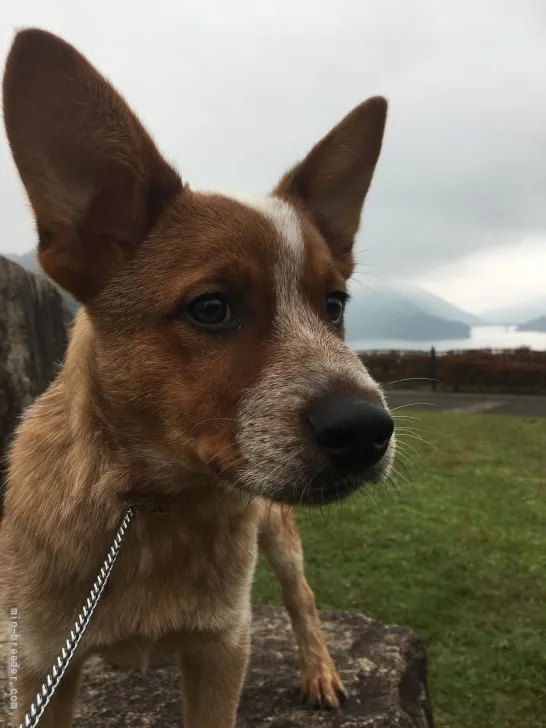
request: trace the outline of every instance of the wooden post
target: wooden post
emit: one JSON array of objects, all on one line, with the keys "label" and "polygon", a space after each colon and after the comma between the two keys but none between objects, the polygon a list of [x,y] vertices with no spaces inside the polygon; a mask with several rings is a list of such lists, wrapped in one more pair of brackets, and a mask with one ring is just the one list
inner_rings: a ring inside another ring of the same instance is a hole
[{"label": "wooden post", "polygon": [[435,348],[433,345],[430,352],[430,374],[432,381],[432,389],[435,393],[437,390],[437,361]]}]

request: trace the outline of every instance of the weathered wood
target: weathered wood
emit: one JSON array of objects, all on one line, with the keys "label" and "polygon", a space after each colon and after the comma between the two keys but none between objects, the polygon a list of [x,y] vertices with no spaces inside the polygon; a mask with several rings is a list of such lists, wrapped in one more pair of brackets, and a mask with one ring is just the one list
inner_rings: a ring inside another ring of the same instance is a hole
[{"label": "weathered wood", "polygon": [[4,257],[0,255],[0,516],[2,503],[4,454],[18,417],[34,398],[45,390],[55,375],[58,363],[63,359],[67,344],[67,335],[72,316],[58,291],[44,276],[31,273]]}]

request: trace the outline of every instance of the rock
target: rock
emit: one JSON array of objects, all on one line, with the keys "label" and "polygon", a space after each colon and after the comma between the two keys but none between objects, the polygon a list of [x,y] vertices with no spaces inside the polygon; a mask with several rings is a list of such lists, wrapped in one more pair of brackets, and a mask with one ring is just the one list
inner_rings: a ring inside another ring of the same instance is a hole
[{"label": "rock", "polygon": [[33,274],[0,255],[0,517],[2,510],[3,473],[2,464],[5,450],[18,416],[31,401],[45,390],[55,375],[58,363],[63,359],[67,344],[67,333],[72,317],[56,288],[42,275]]},{"label": "rock", "polygon": [[[255,607],[254,616],[252,655],[239,711],[238,728],[386,728],[433,728],[434,724],[427,686],[427,658],[424,643],[417,635],[402,627],[382,625],[359,614],[340,612],[323,612],[321,617],[332,653],[350,696],[347,705],[338,711],[321,712],[301,707],[297,693],[298,663],[296,650],[288,619],[283,609],[271,607]],[[99,658],[91,658],[86,667],[74,728],[106,728],[129,725],[141,728],[181,727],[178,674],[174,664],[150,668],[144,677],[139,672],[114,669]],[[7,711],[7,687],[5,697],[0,694],[0,722],[2,726],[2,705]],[[7,683],[2,673],[6,660],[0,660],[0,684]]]}]

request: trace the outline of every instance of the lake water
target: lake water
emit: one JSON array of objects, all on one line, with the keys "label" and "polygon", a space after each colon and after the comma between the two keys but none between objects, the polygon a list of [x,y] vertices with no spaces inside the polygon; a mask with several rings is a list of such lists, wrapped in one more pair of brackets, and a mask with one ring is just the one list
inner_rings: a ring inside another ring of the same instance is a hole
[{"label": "lake water", "polygon": [[386,350],[427,350],[434,346],[437,351],[468,349],[511,349],[524,346],[537,350],[546,350],[546,333],[530,332],[517,332],[515,326],[480,326],[472,328],[470,338],[427,341],[411,341],[391,339],[372,339],[361,341],[348,341],[351,348],[357,351]]}]

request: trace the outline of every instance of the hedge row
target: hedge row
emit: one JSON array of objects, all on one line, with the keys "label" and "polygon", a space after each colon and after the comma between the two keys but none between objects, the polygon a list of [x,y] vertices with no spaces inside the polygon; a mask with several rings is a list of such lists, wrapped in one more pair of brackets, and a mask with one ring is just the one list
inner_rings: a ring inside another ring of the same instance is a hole
[{"label": "hedge row", "polygon": [[509,350],[476,350],[452,351],[437,353],[433,350],[424,352],[420,351],[377,351],[363,352],[359,354],[373,376],[384,385],[413,388],[423,386],[454,391],[491,389],[507,391],[535,393],[546,391],[546,352],[524,348]]}]

